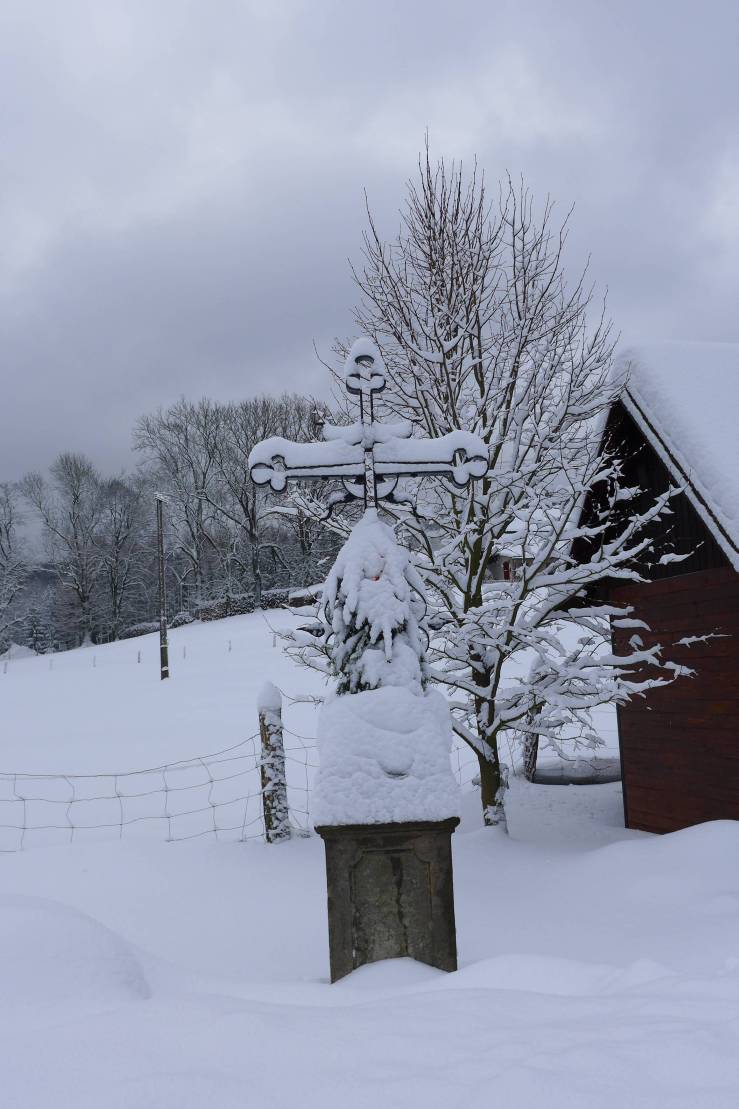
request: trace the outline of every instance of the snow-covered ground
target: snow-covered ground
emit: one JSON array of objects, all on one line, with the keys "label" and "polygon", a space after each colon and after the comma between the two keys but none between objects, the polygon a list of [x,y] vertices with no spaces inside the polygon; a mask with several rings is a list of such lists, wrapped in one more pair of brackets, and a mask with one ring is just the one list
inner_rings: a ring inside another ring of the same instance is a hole
[{"label": "snow-covered ground", "polygon": [[[288,661],[271,629],[288,627],[296,620],[283,610],[179,627],[169,632],[171,680],[159,680],[159,639],[156,633],[99,647],[92,646],[46,656],[11,658],[4,674],[0,665],[0,771],[92,773],[134,770],[198,756],[235,744],[257,731],[256,703],[259,689],[269,679],[289,695],[299,692],[322,692],[320,678]],[[304,705],[290,710],[296,732],[314,728],[314,706]]]},{"label": "snow-covered ground", "polygon": [[[295,666],[284,654],[272,631],[292,627],[301,620],[280,609],[170,630],[170,681],[159,681],[159,636],[149,635],[99,647],[91,646],[48,656],[14,657],[0,665],[0,772],[93,774],[131,771],[206,754],[240,742],[257,730],[256,701],[265,679],[273,682],[289,697],[306,694],[322,695],[326,688],[317,673]],[[286,717],[291,730],[310,739],[315,735],[315,707],[311,704],[286,704]],[[610,754],[618,748],[614,712],[600,709],[597,724]]]},{"label": "snow-covered ground", "polygon": [[[329,986],[322,842],[314,837],[272,846],[201,839],[173,844],[152,838],[39,847],[0,856],[0,1068],[3,1109],[227,1109],[249,1107],[429,1107],[544,1109],[735,1109],[739,1096],[739,824],[718,822],[660,838],[623,830],[619,786],[531,786],[516,779],[509,800],[510,837],[480,827],[477,798],[467,791],[462,826],[453,838],[460,970],[451,976],[403,960],[369,967]],[[266,678],[292,693],[320,687],[285,660],[260,616],[180,629],[172,634],[172,680],[158,683],[155,638],[54,656],[13,661],[0,679],[0,769],[76,773],[132,770],[220,749],[253,732],[256,696]],[[293,730],[313,735],[315,709],[299,704],[287,712]]]}]

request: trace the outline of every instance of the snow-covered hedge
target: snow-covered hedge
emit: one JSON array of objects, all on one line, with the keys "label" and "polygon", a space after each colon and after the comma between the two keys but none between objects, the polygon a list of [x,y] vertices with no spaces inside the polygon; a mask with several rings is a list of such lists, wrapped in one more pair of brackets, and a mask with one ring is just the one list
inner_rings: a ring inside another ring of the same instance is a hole
[{"label": "snow-covered hedge", "polygon": [[290,603],[290,591],[286,588],[274,588],[262,591],[262,608],[274,608],[287,607]]},{"label": "snow-covered hedge", "polygon": [[127,639],[142,636],[159,631],[159,621],[150,621],[135,624],[128,627],[121,631],[119,637],[121,639]]},{"label": "snow-covered hedge", "polygon": [[175,628],[193,623],[195,619],[188,611],[179,611],[169,623],[169,628]]},{"label": "snow-covered hedge", "polygon": [[209,621],[221,619],[231,616],[248,614],[253,612],[255,608],[253,595],[248,593],[232,594],[206,600],[194,606],[193,611],[194,618],[204,621]]},{"label": "snow-covered hedge", "polygon": [[320,601],[323,591],[323,585],[320,584],[289,591],[289,601],[290,607],[297,608],[314,606]]},{"label": "snow-covered hedge", "polygon": [[[256,607],[255,600],[253,593],[232,594],[206,599],[193,607],[193,618],[204,621],[209,621],[221,619],[232,616],[249,614],[255,611]],[[287,608],[291,603],[291,591],[286,588],[274,588],[262,591],[261,608]]]}]

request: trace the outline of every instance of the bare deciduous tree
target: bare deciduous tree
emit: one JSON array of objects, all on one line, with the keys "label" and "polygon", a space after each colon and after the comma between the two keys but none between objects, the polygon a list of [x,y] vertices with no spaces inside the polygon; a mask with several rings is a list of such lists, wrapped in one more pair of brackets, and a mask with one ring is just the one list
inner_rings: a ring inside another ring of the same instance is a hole
[{"label": "bare deciduous tree", "polygon": [[[419,556],[428,586],[435,634],[429,656],[433,679],[451,688],[456,729],[478,754],[484,815],[489,823],[504,821],[501,746],[504,737],[534,734],[555,745],[570,736],[591,745],[599,742],[589,715],[595,705],[622,700],[650,683],[634,671],[643,664],[660,664],[659,652],[634,646],[625,658],[611,655],[609,619],[629,625],[629,612],[596,599],[598,584],[609,578],[636,578],[635,560],[651,548],[649,524],[667,510],[668,494],[641,512],[627,507],[634,491],[621,488],[618,460],[600,453],[603,418],[619,390],[611,375],[612,336],[603,310],[591,316],[591,294],[583,272],[569,285],[563,269],[568,220],[556,227],[549,201],[538,216],[527,188],[506,180],[492,204],[480,174],[430,162],[428,150],[417,181],[411,181],[400,234],[390,244],[383,240],[370,212],[363,267],[354,273],[362,295],[355,322],[380,345],[390,376],[384,404],[432,438],[462,427],[482,437],[488,447],[489,469],[484,479],[462,494],[421,483],[409,508],[398,516]],[[604,510],[587,529],[580,520],[584,497],[596,487]],[[573,543],[588,539],[588,556],[579,565],[572,556]],[[675,673],[663,670],[655,682],[671,679]],[[614,525],[615,508],[626,509]]]},{"label": "bare deciduous tree", "polygon": [[60,454],[50,469],[51,481],[47,482],[39,472],[27,474],[20,484],[21,492],[36,511],[42,523],[47,544],[60,580],[75,599],[76,619],[83,641],[91,638],[93,630],[93,598],[100,566],[97,543],[101,512],[100,478],[92,462],[84,455],[70,452]]},{"label": "bare deciduous tree", "polygon": [[132,592],[143,588],[142,574],[143,570],[145,521],[144,487],[141,480],[118,477],[100,482],[100,521],[96,541],[100,562],[99,583],[103,610],[101,622],[105,624],[107,636],[117,640],[129,614]]},{"label": "bare deciduous tree", "polygon": [[249,552],[251,578],[256,606],[262,605],[262,554],[268,551],[275,559],[284,561],[281,544],[273,533],[280,520],[293,530],[306,557],[316,537],[316,522],[297,509],[286,512],[282,506],[275,506],[263,489],[258,488],[250,479],[248,462],[249,454],[256,443],[268,437],[277,435],[296,440],[306,440],[311,437],[316,402],[297,394],[285,394],[275,398],[264,395],[223,407],[220,432],[214,445],[218,482],[212,506],[236,529],[236,551],[243,544]]},{"label": "bare deciduous tree", "polygon": [[208,555],[216,549],[213,536],[214,514],[212,503],[216,474],[214,451],[221,429],[221,410],[206,397],[194,404],[182,398],[168,409],[140,418],[134,430],[134,447],[143,453],[153,467],[157,479],[169,496],[168,517],[175,536],[176,548],[184,563],[180,584],[187,583],[195,597],[199,599],[208,576]]},{"label": "bare deciduous tree", "polygon": [[14,606],[26,577],[27,567],[19,541],[18,528],[20,521],[17,502],[17,492],[14,486],[8,483],[0,483],[0,649],[5,649],[10,636],[21,618]]},{"label": "bare deciduous tree", "polygon": [[296,541],[306,552],[316,538],[316,523],[298,510],[287,510],[270,502],[268,496],[250,481],[248,456],[255,443],[274,434],[299,439],[310,438],[316,403],[295,393],[274,397],[264,395],[225,405],[202,399],[197,405],[182,400],[166,411],[139,420],[135,433],[135,444],[151,461],[171,499],[169,515],[177,537],[177,547],[186,560],[186,575],[192,575],[198,595],[204,582],[209,558],[219,563],[221,576],[229,584],[234,577],[252,587],[255,605],[261,605],[263,588],[263,561],[265,554],[287,571],[282,534],[286,528],[294,531]]}]

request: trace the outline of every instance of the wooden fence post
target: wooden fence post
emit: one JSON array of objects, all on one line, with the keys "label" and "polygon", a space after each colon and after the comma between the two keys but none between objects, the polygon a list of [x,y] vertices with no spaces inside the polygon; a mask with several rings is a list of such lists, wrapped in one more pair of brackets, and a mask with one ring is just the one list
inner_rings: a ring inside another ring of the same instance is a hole
[{"label": "wooden fence post", "polygon": [[280,692],[272,683],[267,681],[260,692],[258,702],[259,723],[261,740],[261,756],[260,765],[265,836],[267,843],[275,843],[290,837],[290,832],[282,722],[282,700]]}]

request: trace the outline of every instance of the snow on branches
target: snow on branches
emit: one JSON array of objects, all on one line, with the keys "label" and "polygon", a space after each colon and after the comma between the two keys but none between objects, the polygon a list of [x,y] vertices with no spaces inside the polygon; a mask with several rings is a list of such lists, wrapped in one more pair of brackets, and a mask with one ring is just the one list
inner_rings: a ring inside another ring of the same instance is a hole
[{"label": "snow on branches", "polygon": [[412,422],[415,434],[441,438],[460,427],[483,441],[488,462],[484,478],[462,491],[421,480],[409,491],[411,504],[391,509],[402,523],[425,583],[433,636],[428,653],[429,680],[449,687],[456,730],[478,753],[483,809],[488,822],[502,820],[503,769],[500,743],[529,734],[556,745],[573,740],[593,745],[599,741],[589,719],[593,706],[621,701],[681,673],[663,661],[660,644],[645,649],[635,638],[627,656],[611,654],[609,619],[629,619],[629,609],[606,603],[608,581],[640,578],[638,567],[662,558],[671,490],[651,503],[621,480],[619,460],[601,448],[606,417],[624,384],[612,372],[613,338],[605,314],[591,316],[591,293],[584,273],[567,282],[563,266],[568,222],[554,227],[550,202],[537,214],[527,188],[504,181],[498,203],[491,204],[480,175],[432,163],[427,155],[409,189],[401,231],[393,242],[384,241],[370,215],[362,268],[354,273],[363,298],[354,321],[382,350],[387,385],[382,402],[389,417]]}]

